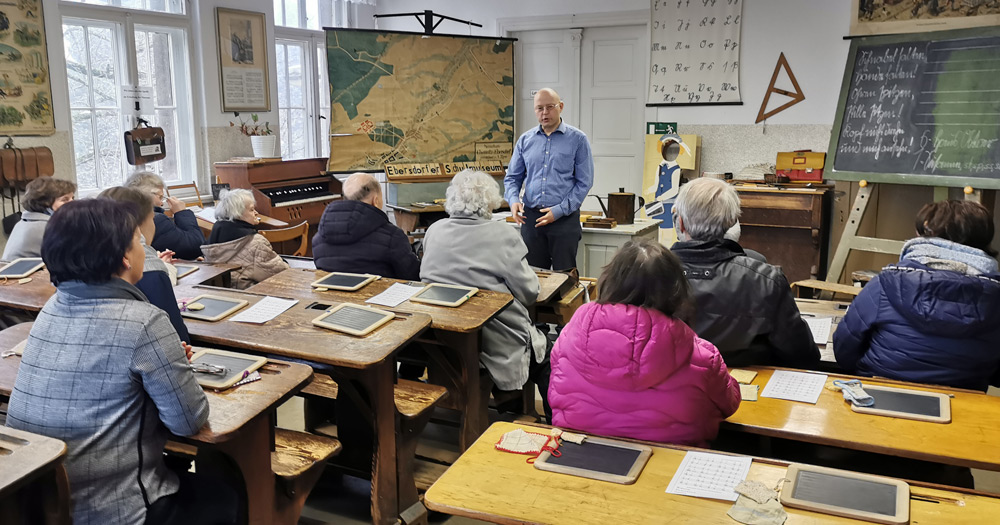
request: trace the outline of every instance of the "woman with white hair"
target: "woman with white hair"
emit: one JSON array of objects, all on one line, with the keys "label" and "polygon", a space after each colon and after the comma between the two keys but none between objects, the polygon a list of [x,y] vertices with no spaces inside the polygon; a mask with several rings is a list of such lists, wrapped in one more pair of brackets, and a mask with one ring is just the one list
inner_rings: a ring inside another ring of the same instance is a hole
[{"label": "woman with white hair", "polygon": [[207,262],[240,264],[241,268],[234,272],[237,288],[244,289],[289,268],[288,264],[274,251],[269,241],[256,231],[256,226],[260,221],[255,208],[255,200],[251,191],[244,189],[237,189],[223,192],[220,200],[216,206],[216,220],[209,238],[209,243],[201,247]]},{"label": "woman with white hair", "polygon": [[[515,300],[495,318],[484,326],[480,359],[492,378],[497,390],[514,391],[522,388],[529,376],[531,363],[542,363],[546,356],[546,341],[544,335],[531,323],[527,307],[534,303],[539,292],[538,278],[527,263],[527,249],[517,230],[504,222],[490,221],[492,211],[502,204],[499,185],[493,178],[482,172],[465,170],[454,176],[446,192],[445,210],[451,217],[436,222],[428,228],[424,241],[425,250],[420,272],[422,281],[470,286],[512,294]],[[548,391],[548,372],[539,371],[537,384],[545,399]]]},{"label": "woman with white hair", "polygon": [[[174,251],[177,258],[188,260],[193,260],[202,255],[200,248],[205,239],[192,210],[187,210],[184,203],[178,199],[165,196],[165,184],[160,176],[152,172],[142,171],[132,174],[123,185],[153,195],[155,213],[154,220],[156,232],[153,239],[147,241],[156,251],[163,252],[169,250]],[[165,215],[164,205],[168,206],[172,213],[172,218]]]},{"label": "woman with white hair", "polygon": [[802,320],[786,279],[780,268],[749,256],[737,242],[725,238],[725,233],[737,223],[740,213],[739,195],[732,186],[718,179],[700,178],[682,186],[673,209],[674,223],[679,241],[670,248],[681,261],[692,289],[696,304],[694,321],[691,325],[699,336],[713,343],[720,351],[727,366],[778,365],[802,368],[813,368],[819,363],[819,353],[807,324]]}]

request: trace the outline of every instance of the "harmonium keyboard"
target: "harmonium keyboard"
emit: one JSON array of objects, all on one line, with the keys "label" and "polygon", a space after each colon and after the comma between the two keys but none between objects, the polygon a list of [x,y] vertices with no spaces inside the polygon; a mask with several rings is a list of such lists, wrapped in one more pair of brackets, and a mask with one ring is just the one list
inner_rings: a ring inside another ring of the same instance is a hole
[{"label": "harmonium keyboard", "polygon": [[259,213],[287,222],[292,225],[307,221],[312,227],[317,224],[327,204],[341,197],[341,182],[326,171],[327,158],[317,158],[283,161],[220,162],[214,164],[218,183],[228,183],[231,188],[244,188],[252,191],[256,201],[256,208]]}]

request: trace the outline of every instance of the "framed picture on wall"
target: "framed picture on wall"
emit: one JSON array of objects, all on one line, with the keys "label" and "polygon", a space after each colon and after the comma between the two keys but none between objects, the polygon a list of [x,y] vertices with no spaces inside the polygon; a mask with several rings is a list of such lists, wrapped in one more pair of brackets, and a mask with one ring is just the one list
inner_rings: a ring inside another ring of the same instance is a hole
[{"label": "framed picture on wall", "polygon": [[851,36],[924,32],[1000,25],[1000,6],[994,1],[974,0],[852,0]]},{"label": "framed picture on wall", "polygon": [[265,14],[222,8],[216,8],[217,29],[219,52],[222,107],[223,112],[254,111],[270,111],[270,103],[265,26]]},{"label": "framed picture on wall", "polygon": [[45,28],[41,0],[21,0],[17,2],[4,2],[5,6],[0,11],[0,135],[52,135],[55,131],[49,73]]}]

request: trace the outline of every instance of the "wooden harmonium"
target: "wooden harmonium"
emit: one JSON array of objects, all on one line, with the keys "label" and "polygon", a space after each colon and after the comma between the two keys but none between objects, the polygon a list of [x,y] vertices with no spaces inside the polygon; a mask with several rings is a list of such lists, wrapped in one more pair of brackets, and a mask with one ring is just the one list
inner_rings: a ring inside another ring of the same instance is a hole
[{"label": "wooden harmonium", "polygon": [[251,189],[255,197],[257,212],[293,224],[306,221],[311,225],[317,224],[327,204],[341,197],[341,182],[326,170],[326,158],[284,161],[260,161],[215,163],[217,182],[228,183],[233,188]]}]

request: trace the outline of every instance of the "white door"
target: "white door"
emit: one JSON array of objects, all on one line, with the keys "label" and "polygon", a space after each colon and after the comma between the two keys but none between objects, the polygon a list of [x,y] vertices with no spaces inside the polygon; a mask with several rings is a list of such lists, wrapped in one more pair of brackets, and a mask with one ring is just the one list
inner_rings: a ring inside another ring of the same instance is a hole
[{"label": "white door", "polygon": [[565,29],[515,32],[511,35],[518,39],[515,48],[515,75],[517,103],[515,127],[518,136],[532,127],[539,126],[533,108],[533,96],[537,90],[546,87],[552,88],[559,94],[565,105],[562,115],[564,121],[579,128],[578,115],[579,100],[576,95],[579,91],[579,54],[581,29]]},{"label": "white door", "polygon": [[[580,104],[580,127],[590,139],[595,165],[595,179],[592,194],[604,196],[621,188],[638,196],[642,194],[642,173],[644,158],[644,101],[646,86],[645,64],[648,56],[648,37],[645,25],[584,28],[581,51]],[[583,204],[582,210],[600,210],[600,205],[594,197],[588,197]]]}]

